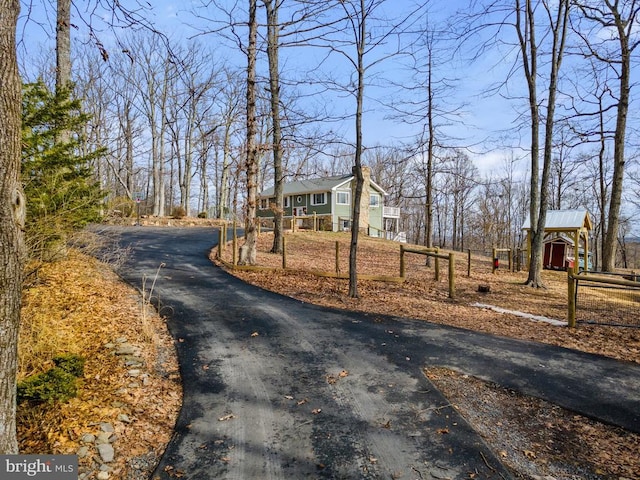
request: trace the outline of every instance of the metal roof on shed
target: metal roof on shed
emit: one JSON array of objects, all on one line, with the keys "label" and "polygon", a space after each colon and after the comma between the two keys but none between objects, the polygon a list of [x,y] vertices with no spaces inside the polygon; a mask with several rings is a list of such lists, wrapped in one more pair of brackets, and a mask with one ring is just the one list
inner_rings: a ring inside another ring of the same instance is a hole
[{"label": "metal roof on shed", "polygon": [[[558,231],[567,230],[576,230],[584,228],[588,230],[592,230],[592,226],[588,211],[585,209],[580,209],[576,210],[548,210],[546,215],[545,230],[554,230]],[[530,229],[530,218],[528,215],[522,227],[523,230]]]}]

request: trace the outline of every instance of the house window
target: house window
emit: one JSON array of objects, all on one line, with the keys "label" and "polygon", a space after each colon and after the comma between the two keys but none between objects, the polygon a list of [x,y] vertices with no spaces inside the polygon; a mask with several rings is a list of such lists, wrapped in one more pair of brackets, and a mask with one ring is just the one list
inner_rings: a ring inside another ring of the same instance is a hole
[{"label": "house window", "polygon": [[269,199],[265,198],[261,198],[260,201],[260,207],[258,207],[262,210],[265,210],[269,208]]},{"label": "house window", "polygon": [[326,195],[323,191],[323,193],[318,193],[312,194],[311,199],[311,205],[322,205],[326,204]]},{"label": "house window", "polygon": [[290,198],[289,196],[285,196],[284,199],[284,208],[289,208],[290,206]]},{"label": "house window", "polygon": [[350,192],[344,191],[340,191],[336,192],[336,204],[343,205],[349,205],[350,203]]},{"label": "house window", "polygon": [[379,207],[380,205],[380,196],[376,194],[370,194],[370,206],[373,207]]}]

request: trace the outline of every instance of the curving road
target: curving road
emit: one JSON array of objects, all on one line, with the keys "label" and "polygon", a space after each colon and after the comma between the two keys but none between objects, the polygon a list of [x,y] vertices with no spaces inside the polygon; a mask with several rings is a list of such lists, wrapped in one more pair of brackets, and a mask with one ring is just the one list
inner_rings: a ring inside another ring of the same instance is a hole
[{"label": "curving road", "polygon": [[421,372],[423,365],[448,366],[548,400],[634,431],[640,431],[640,366],[559,348],[502,338],[405,319],[332,310],[299,302],[243,283],[212,265],[206,255],[217,242],[217,230],[206,228],[111,228],[109,232],[118,235],[120,246],[131,248],[127,263],[119,270],[122,277],[139,288],[146,275],[148,287],[160,264],[164,263],[153,290],[177,344],[185,395],[175,434],[153,478],[224,479],[426,479],[511,478],[510,474]]}]

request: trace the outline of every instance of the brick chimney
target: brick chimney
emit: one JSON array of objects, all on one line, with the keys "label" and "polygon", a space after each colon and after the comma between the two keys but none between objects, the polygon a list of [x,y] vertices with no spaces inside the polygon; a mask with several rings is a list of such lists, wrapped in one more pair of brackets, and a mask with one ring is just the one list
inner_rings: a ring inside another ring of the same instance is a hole
[{"label": "brick chimney", "polygon": [[[368,231],[370,215],[370,187],[371,171],[369,167],[362,166],[362,171],[364,180],[360,206],[360,215],[358,228],[361,230],[359,231],[368,235],[369,231]],[[354,180],[352,184],[352,198],[355,198],[355,186],[356,182],[355,175],[355,167],[354,170]]]}]

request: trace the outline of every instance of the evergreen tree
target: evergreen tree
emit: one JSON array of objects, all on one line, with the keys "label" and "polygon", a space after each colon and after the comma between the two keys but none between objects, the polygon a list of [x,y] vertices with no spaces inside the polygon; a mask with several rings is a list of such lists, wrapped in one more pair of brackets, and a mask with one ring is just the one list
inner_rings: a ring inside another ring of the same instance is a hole
[{"label": "evergreen tree", "polygon": [[89,223],[98,220],[102,195],[98,183],[92,178],[92,162],[104,154],[105,148],[91,149],[86,145],[83,133],[91,117],[81,111],[81,101],[72,98],[70,88],[63,88],[53,94],[42,81],[23,85],[22,116],[22,177],[27,203],[26,238],[30,255],[41,260],[53,258],[65,250],[65,242],[69,235]]}]

